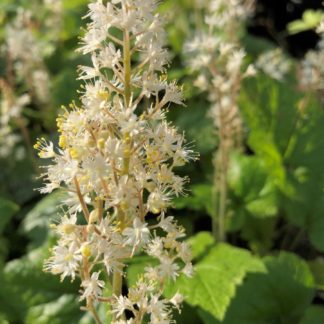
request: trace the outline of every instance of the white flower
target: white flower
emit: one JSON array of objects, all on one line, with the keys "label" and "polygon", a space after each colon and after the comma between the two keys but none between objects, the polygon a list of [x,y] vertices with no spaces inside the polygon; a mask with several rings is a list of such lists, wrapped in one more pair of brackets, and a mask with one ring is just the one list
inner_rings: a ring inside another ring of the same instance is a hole
[{"label": "white flower", "polygon": [[101,43],[106,39],[107,35],[106,30],[103,28],[97,29],[93,28],[95,29],[90,29],[86,34],[83,39],[83,41],[85,45],[79,49],[84,54],[86,54],[94,51],[99,48]]},{"label": "white flower", "polygon": [[38,141],[34,146],[35,149],[39,150],[39,152],[38,154],[40,158],[42,158],[46,159],[55,157],[56,155],[54,151],[54,146],[52,142],[47,143],[45,139],[43,138],[39,140]]},{"label": "white flower", "polygon": [[179,311],[179,308],[184,299],[183,295],[182,295],[178,292],[170,299],[170,303],[172,303]]},{"label": "white flower", "polygon": [[81,284],[84,289],[84,291],[80,298],[80,300],[82,300],[91,297],[96,299],[102,295],[102,289],[103,289],[105,285],[104,281],[98,279],[99,277],[100,272],[94,272],[91,276],[91,278],[87,280],[84,280]]},{"label": "white flower", "polygon": [[170,318],[171,312],[167,305],[167,303],[165,300],[161,300],[160,301],[159,296],[153,296],[150,302],[149,306],[148,311],[151,315],[150,319],[152,324],[169,323],[170,323]]},{"label": "white flower", "polygon": [[231,57],[230,57],[228,62],[227,63],[226,68],[229,74],[236,74],[240,72],[240,70],[243,60],[246,55],[245,51],[242,49],[238,50],[235,50],[232,54],[231,52]]},{"label": "white flower", "polygon": [[316,30],[317,33],[320,34],[324,33],[324,19],[322,19],[322,20],[318,26]]},{"label": "white flower", "polygon": [[117,296],[119,297],[116,297],[113,303],[113,308],[112,312],[116,314],[117,318],[121,316],[125,311],[126,310],[133,310],[133,305],[131,301],[126,297],[122,296]]},{"label": "white flower", "polygon": [[289,71],[291,65],[287,58],[284,57],[282,50],[278,49],[268,51],[260,55],[257,61],[256,66],[258,68],[262,70],[262,71],[270,76],[275,79],[281,81]]},{"label": "white flower", "polygon": [[165,92],[165,94],[163,98],[163,101],[167,102],[171,102],[175,103],[179,105],[184,105],[183,102],[183,97],[182,92],[176,84],[177,83],[171,83],[166,87]]},{"label": "white flower", "polygon": [[148,255],[154,256],[154,257],[158,258],[162,255],[163,251],[163,242],[161,238],[160,237],[156,237],[150,241],[147,245],[147,251]]},{"label": "white flower", "polygon": [[58,245],[53,248],[53,256],[49,259],[45,265],[44,269],[53,273],[54,274],[61,274],[61,281],[63,281],[66,276],[71,276],[73,281],[75,278],[77,270],[78,271],[82,257],[81,253],[78,250],[78,246],[73,242],[68,246],[62,246]]},{"label": "white flower", "polygon": [[183,261],[186,262],[186,263],[191,261],[192,257],[191,249],[190,248],[188,244],[184,242],[179,243],[178,254]]},{"label": "white flower", "polygon": [[[52,164],[45,166],[46,171],[42,176],[47,183],[41,191],[49,192],[56,188],[63,187],[70,193],[63,203],[66,215],[57,227],[59,240],[47,265],[47,269],[65,276],[81,276],[81,299],[86,299],[89,307],[94,299],[100,302],[104,281],[99,279],[99,272],[92,272],[102,266],[115,283],[121,283],[120,277],[125,276],[125,266],[136,252],[143,252],[156,258],[160,265],[147,268],[135,286],[130,288],[127,296],[111,296],[111,310],[114,318],[112,323],[123,323],[142,322],[144,314],[149,314],[153,323],[170,323],[169,300],[161,299],[162,293],[161,281],[168,278],[175,279],[184,267],[179,265],[181,257],[187,259],[189,254],[176,240],[184,236],[172,222],[172,218],[167,220],[152,220],[149,227],[146,218],[149,212],[156,214],[165,213],[174,195],[183,194],[183,186],[187,179],[175,174],[175,166],[186,164],[192,157],[192,151],[184,146],[184,136],[166,120],[166,112],[170,103],[182,104],[181,88],[174,82],[169,83],[165,74],[169,56],[164,45],[166,39],[161,18],[155,11],[158,0],[119,0],[109,1],[93,0],[89,6],[90,12],[86,17],[90,19],[80,51],[91,56],[92,65],[79,67],[79,78],[87,82],[82,88],[81,107],[74,103],[59,116],[57,124],[60,133],[59,148],[54,152],[53,144],[38,145],[43,158],[53,155]],[[156,229],[162,226],[166,235],[161,237],[154,233],[155,239],[151,238],[150,228]],[[134,320],[125,321],[121,318],[127,309]],[[144,98],[148,105],[142,105]]]},{"label": "white flower", "polygon": [[158,190],[156,190],[150,194],[148,198],[147,205],[148,210],[154,214],[158,214],[162,212],[167,206],[169,202],[169,199],[167,195]]},{"label": "white flower", "polygon": [[121,51],[116,49],[113,43],[109,42],[108,46],[103,49],[99,54],[98,58],[101,66],[103,67],[112,68],[116,65],[121,61]]},{"label": "white flower", "polygon": [[164,215],[162,215],[159,225],[164,231],[169,232],[173,232],[175,230],[174,217],[172,216],[164,217]]},{"label": "white flower", "polygon": [[187,263],[183,269],[182,271],[186,276],[190,278],[193,277],[194,271],[193,267],[191,263]]},{"label": "white flower", "polygon": [[59,234],[67,236],[75,234],[77,228],[76,223],[77,219],[77,215],[75,214],[73,214],[69,216],[71,217],[67,216],[69,215],[65,215],[61,218],[61,222],[55,227],[57,231]]},{"label": "white flower", "polygon": [[160,259],[161,264],[158,267],[158,271],[161,278],[170,278],[175,281],[178,276],[179,276],[179,272],[178,272],[180,268],[178,264],[173,262],[173,260],[166,256],[162,256]]},{"label": "white flower", "polygon": [[133,222],[133,227],[129,227],[124,230],[122,234],[126,237],[124,241],[124,244],[129,246],[133,246],[133,253],[138,246],[143,244],[145,245],[148,241],[150,236],[150,232],[148,228],[147,227],[147,223],[142,223],[139,218],[135,218]]}]

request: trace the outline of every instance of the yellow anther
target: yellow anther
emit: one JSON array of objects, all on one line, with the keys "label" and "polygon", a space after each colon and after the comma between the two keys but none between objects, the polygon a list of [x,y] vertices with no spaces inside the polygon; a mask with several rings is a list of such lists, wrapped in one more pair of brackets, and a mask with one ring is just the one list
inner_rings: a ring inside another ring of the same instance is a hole
[{"label": "yellow anther", "polygon": [[131,140],[130,134],[129,133],[125,133],[123,138],[125,143],[129,143]]},{"label": "yellow anther", "polygon": [[59,138],[59,146],[63,149],[65,149],[67,144],[67,141],[65,136],[63,135],[62,134]]},{"label": "yellow anther", "polygon": [[167,249],[169,249],[173,247],[173,243],[171,241],[167,241],[164,243],[164,247]]},{"label": "yellow anther", "polygon": [[155,149],[156,150],[153,150],[147,151],[147,159],[146,157],[147,163],[151,164],[156,162],[157,161],[158,161],[160,155],[159,151]]},{"label": "yellow anther", "polygon": [[87,245],[85,245],[81,247],[81,252],[83,257],[88,258],[91,256],[91,250],[89,246]]},{"label": "yellow anther", "polygon": [[109,92],[105,91],[99,91],[98,93],[98,97],[103,100],[105,100],[105,101],[109,99],[110,95]]},{"label": "yellow anther", "polygon": [[124,201],[120,203],[120,208],[124,211],[128,209],[129,208],[129,204],[125,201]]},{"label": "yellow anther", "polygon": [[79,153],[77,149],[73,148],[72,147],[69,151],[70,155],[72,159],[77,160],[79,156]]},{"label": "yellow anther", "polygon": [[129,148],[125,148],[123,152],[124,153],[124,157],[128,158],[128,156],[129,158],[131,154],[131,150]]},{"label": "yellow anther", "polygon": [[98,144],[98,148],[101,150],[103,150],[105,145],[105,139],[104,138],[100,138],[97,143]]},{"label": "yellow anther", "polygon": [[62,227],[63,232],[68,235],[73,233],[75,229],[75,226],[72,224],[64,224]]},{"label": "yellow anther", "polygon": [[87,175],[85,175],[81,177],[79,181],[81,182],[79,183],[87,183],[89,179],[89,176]]},{"label": "yellow anther", "polygon": [[109,134],[110,134],[108,130],[103,130],[102,132],[101,130],[100,137],[101,138],[105,140],[107,140],[109,136]]},{"label": "yellow anther", "polygon": [[73,259],[73,255],[71,254],[67,254],[64,258],[64,260],[68,262],[72,260]]}]

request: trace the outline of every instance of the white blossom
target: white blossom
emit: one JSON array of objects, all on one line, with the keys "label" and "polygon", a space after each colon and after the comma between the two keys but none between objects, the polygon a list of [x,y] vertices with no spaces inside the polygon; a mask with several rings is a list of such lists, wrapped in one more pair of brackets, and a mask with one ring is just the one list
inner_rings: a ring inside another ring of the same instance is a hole
[{"label": "white blossom", "polygon": [[91,278],[84,280],[81,285],[84,289],[83,293],[80,298],[80,300],[87,299],[85,298],[92,297],[96,299],[102,295],[102,289],[103,289],[105,285],[104,281],[98,279],[100,273],[98,272],[93,272],[91,276]]},{"label": "white blossom", "polygon": [[125,238],[124,245],[128,245],[133,247],[133,252],[135,251],[136,247],[137,247],[141,244],[145,244],[147,243],[149,239],[150,233],[149,229],[147,227],[147,223],[142,223],[139,218],[135,218],[133,222],[133,227],[129,227],[125,229],[124,230],[122,234],[126,237]]},{"label": "white blossom", "polygon": [[[36,145],[41,158],[52,158],[52,163],[46,166],[42,176],[46,183],[41,192],[51,192],[54,188],[64,187],[70,194],[64,202],[66,214],[56,229],[59,238],[45,269],[74,278],[77,274],[81,279],[81,299],[86,299],[88,310],[94,312],[93,300],[102,301],[102,290],[110,281],[99,280],[99,273],[107,273],[113,283],[112,294],[109,298],[112,307],[113,323],[133,323],[122,318],[126,310],[132,313],[135,323],[142,323],[144,314],[149,314],[152,323],[171,323],[171,308],[178,308],[178,302],[162,298],[163,284],[170,278],[174,280],[190,262],[189,253],[178,240],[184,236],[184,231],[177,226],[173,218],[164,216],[175,195],[182,194],[187,179],[176,174],[176,167],[195,159],[195,155],[185,144],[184,134],[179,134],[176,128],[166,121],[165,111],[173,104],[183,104],[181,89],[173,80],[170,84],[165,76],[169,56],[164,46],[165,36],[162,18],[155,12],[158,0],[129,0],[111,1],[106,4],[100,0],[90,2],[87,18],[91,20],[82,39],[80,51],[91,56],[92,66],[79,66],[79,79],[87,80],[82,89],[80,108],[74,103],[57,118],[57,124],[60,135],[58,148],[42,139]],[[159,264],[155,267],[148,265],[148,270],[141,274],[135,286],[129,287],[128,296],[121,294],[121,282],[126,273],[126,265],[135,253],[143,252],[155,258]],[[162,226],[164,233],[160,238],[153,230]],[[158,219],[146,220],[150,213]]]},{"label": "white blossom", "polygon": [[277,80],[282,81],[286,74],[289,72],[291,65],[287,58],[285,58],[282,52],[283,51],[279,49],[275,49],[275,50],[268,51],[260,55],[256,63],[256,67],[260,69],[265,73]]}]

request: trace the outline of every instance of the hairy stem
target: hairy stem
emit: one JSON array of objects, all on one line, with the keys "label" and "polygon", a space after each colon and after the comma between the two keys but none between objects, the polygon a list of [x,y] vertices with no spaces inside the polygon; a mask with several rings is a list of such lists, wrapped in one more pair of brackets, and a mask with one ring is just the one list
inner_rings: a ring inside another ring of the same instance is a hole
[{"label": "hairy stem", "polygon": [[129,107],[130,102],[131,98],[131,63],[130,42],[130,38],[129,31],[125,30],[124,33],[124,44],[123,48],[124,52],[124,83],[125,81],[124,88],[124,93],[125,103],[126,107]]},{"label": "hairy stem", "polygon": [[[126,108],[128,108],[130,104],[131,98],[131,63],[130,40],[129,30],[124,30],[123,45],[123,53],[124,57],[123,61],[124,65],[124,99]],[[118,271],[114,271],[113,277],[112,290],[113,296],[121,296],[122,292],[123,266],[121,266]],[[122,174],[127,175],[129,172],[129,162],[130,158],[129,156],[129,152],[125,152],[125,156],[124,158]],[[123,211],[119,209],[117,219],[120,224],[121,231],[125,225],[125,215]],[[124,136],[127,143],[129,141],[128,136]],[[117,319],[115,314],[113,314],[113,319],[115,320]]]},{"label": "hairy stem", "polygon": [[77,195],[80,202],[83,213],[87,221],[88,222],[89,222],[90,214],[80,189],[79,183],[76,177],[74,177],[74,182],[76,190]]},{"label": "hairy stem", "polygon": [[222,116],[220,116],[219,135],[219,148],[215,155],[214,166],[215,170],[212,194],[213,214],[212,225],[212,229],[214,237],[217,242],[222,242],[226,241],[225,219],[226,215],[227,191],[228,190],[227,185],[228,158],[229,153],[227,147],[226,140],[226,136],[223,126]]}]

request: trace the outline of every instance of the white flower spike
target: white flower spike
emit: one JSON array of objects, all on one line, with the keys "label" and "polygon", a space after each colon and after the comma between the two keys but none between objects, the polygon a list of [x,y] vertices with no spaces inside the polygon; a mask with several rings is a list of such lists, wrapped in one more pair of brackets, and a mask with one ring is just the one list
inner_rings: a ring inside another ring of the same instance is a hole
[{"label": "white flower spike", "polygon": [[[41,192],[49,192],[56,188],[65,188],[70,195],[65,202],[69,215],[62,217],[62,224],[56,227],[59,240],[45,269],[63,277],[81,277],[81,300],[86,299],[86,307],[93,315],[97,322],[101,324],[93,301],[109,303],[114,323],[142,323],[144,316],[150,318],[150,323],[171,323],[171,308],[178,308],[181,300],[179,295],[171,300],[162,297],[164,284],[170,279],[174,280],[182,273],[187,273],[186,269],[191,269],[190,254],[184,243],[176,240],[184,236],[183,229],[177,225],[172,217],[163,217],[174,196],[181,194],[187,179],[176,175],[177,167],[195,159],[193,152],[186,147],[184,136],[165,120],[165,113],[172,103],[183,105],[181,91],[175,82],[168,83],[165,76],[169,56],[164,46],[165,36],[162,19],[155,11],[159,0],[123,0],[107,1],[98,0],[90,2],[88,18],[90,22],[82,39],[80,52],[91,55],[92,66],[80,66],[80,79],[87,80],[81,97],[82,107],[72,104],[56,121],[60,133],[59,148],[54,149],[52,144],[42,140],[36,147],[41,158],[52,158],[53,163],[47,166],[43,177],[47,183]],[[157,265],[149,267],[141,276],[136,286],[129,288],[128,294],[122,294],[122,280],[125,275],[125,263],[137,253],[146,253],[158,260]],[[103,294],[112,281],[112,295]],[[132,320],[125,320],[125,310],[132,313]],[[77,221],[76,215],[82,211],[84,222]],[[163,229],[161,238],[156,231],[159,226]],[[151,219],[147,219],[148,214],[156,216]]]}]

